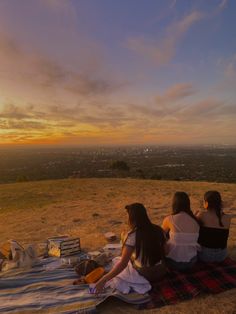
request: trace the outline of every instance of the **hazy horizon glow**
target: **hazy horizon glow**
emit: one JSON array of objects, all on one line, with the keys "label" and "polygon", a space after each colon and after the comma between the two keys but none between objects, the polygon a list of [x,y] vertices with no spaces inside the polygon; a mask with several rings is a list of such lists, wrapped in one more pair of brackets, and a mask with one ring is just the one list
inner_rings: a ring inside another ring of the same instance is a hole
[{"label": "hazy horizon glow", "polygon": [[171,0],[161,1],[123,0],[117,1],[65,0],[1,0],[0,8],[0,146],[15,145],[101,145],[154,144],[163,145],[236,144],[236,60],[235,22],[236,2],[232,0],[193,0],[185,1]]}]

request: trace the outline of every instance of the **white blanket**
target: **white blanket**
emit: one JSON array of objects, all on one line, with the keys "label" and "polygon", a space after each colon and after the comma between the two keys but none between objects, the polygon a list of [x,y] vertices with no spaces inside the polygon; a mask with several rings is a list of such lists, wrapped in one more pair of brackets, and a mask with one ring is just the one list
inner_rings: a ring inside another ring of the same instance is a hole
[{"label": "white blanket", "polygon": [[[151,286],[149,282],[134,269],[131,263],[132,262],[129,262],[126,268],[118,275],[114,278],[107,282],[106,287],[110,287],[117,290],[122,293],[127,294],[132,290],[140,294],[144,294],[150,290]],[[121,258],[119,256],[112,260],[114,265],[118,263],[119,262]]]}]

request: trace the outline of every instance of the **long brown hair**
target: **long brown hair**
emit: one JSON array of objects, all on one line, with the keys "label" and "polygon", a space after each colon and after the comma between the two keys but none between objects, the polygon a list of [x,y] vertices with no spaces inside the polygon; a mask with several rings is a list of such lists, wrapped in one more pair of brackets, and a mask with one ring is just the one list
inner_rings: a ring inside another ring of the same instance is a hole
[{"label": "long brown hair", "polygon": [[181,212],[185,212],[199,224],[199,222],[193,213],[191,209],[189,196],[188,195],[187,193],[178,191],[178,192],[175,193],[172,202],[172,213],[173,215],[177,214]]},{"label": "long brown hair", "polygon": [[133,203],[125,207],[127,210],[129,217],[129,223],[132,229],[131,232],[136,232],[136,236],[135,247],[136,257],[139,257],[140,253],[142,252],[141,260],[143,265],[149,264],[151,266],[155,265],[159,261],[164,257],[164,249],[165,237],[162,228],[156,225],[152,224],[147,214],[146,209],[143,204],[139,203]]},{"label": "long brown hair", "polygon": [[209,191],[205,193],[204,198],[205,201],[208,202],[208,208],[215,211],[216,216],[218,217],[219,224],[222,228],[224,226],[222,222],[222,201],[220,193],[217,191]]}]

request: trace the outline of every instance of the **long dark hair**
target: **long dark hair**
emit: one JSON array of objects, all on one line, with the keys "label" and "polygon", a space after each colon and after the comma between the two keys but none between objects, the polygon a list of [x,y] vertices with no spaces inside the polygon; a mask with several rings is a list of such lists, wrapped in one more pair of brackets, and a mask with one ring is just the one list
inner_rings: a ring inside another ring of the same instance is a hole
[{"label": "long dark hair", "polygon": [[131,232],[136,232],[136,242],[135,247],[136,257],[140,257],[139,256],[142,251],[141,261],[144,266],[148,264],[151,266],[155,265],[159,261],[164,257],[164,249],[165,237],[162,228],[156,225],[152,224],[147,214],[146,209],[143,204],[137,203],[133,203],[125,207],[127,210],[129,217],[129,223],[132,229]]},{"label": "long dark hair", "polygon": [[199,224],[199,222],[191,210],[190,201],[188,194],[184,192],[179,192],[179,191],[175,193],[172,202],[172,213],[173,215],[177,214],[181,212],[185,212]]},{"label": "long dark hair", "polygon": [[219,225],[222,227],[224,226],[222,222],[222,201],[220,193],[217,191],[209,191],[205,193],[204,198],[205,201],[208,202],[208,208],[214,210],[216,215],[217,216],[219,221]]}]

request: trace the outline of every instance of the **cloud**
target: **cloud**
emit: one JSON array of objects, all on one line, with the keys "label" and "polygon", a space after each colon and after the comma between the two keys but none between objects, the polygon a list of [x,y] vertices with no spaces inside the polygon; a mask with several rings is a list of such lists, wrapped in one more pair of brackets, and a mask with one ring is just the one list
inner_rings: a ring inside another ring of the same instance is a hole
[{"label": "cloud", "polygon": [[192,95],[196,92],[191,83],[179,83],[172,86],[165,91],[163,95],[157,95],[155,99],[157,104],[162,104],[171,103],[175,102],[184,98]]},{"label": "cloud", "polygon": [[[161,124],[164,129],[169,125],[174,125],[176,132],[180,126],[181,129],[188,128],[192,129],[193,125],[200,126],[206,124],[204,123],[214,124],[213,121],[224,121],[232,119],[236,113],[236,105],[231,104],[224,101],[213,98],[206,98],[208,99],[203,99],[197,102],[182,101],[175,103],[168,103],[165,105],[157,105],[155,98],[152,104],[144,106],[134,104],[130,104],[127,106],[130,112],[132,113],[134,120],[146,119],[145,124],[149,123],[150,128],[153,128],[158,123],[159,127]],[[168,94],[168,91],[172,89],[170,88],[162,95]]]},{"label": "cloud", "polygon": [[148,117],[150,120],[150,117],[154,118],[158,117],[162,117],[164,114],[163,110],[159,109],[160,108],[156,108],[153,106],[142,106],[135,104],[128,104],[127,106],[129,111],[129,113],[130,111],[135,119],[136,114],[146,117]]},{"label": "cloud", "polygon": [[236,79],[236,54],[233,55],[233,56],[226,61],[224,65],[225,67],[224,74],[226,78],[231,78],[229,79],[233,78]]},{"label": "cloud", "polygon": [[[193,104],[188,105],[181,109],[178,113],[178,118],[189,119],[192,121],[196,119],[198,120],[201,119],[209,119],[209,117],[212,117],[221,116],[224,112],[221,111],[221,109],[225,104],[225,103],[219,100],[213,99],[205,99],[201,101]],[[226,114],[227,110],[225,110]],[[226,109],[225,106],[224,109]]]},{"label": "cloud", "polygon": [[[199,101],[192,97],[198,91],[189,83],[176,83],[160,93],[153,92],[144,99],[147,91],[147,84],[143,88],[144,93],[136,87],[123,94],[122,90],[128,84],[115,76],[118,71],[111,71],[110,64],[114,59],[108,55],[113,48],[104,51],[104,45],[95,41],[96,36],[87,37],[92,28],[81,32],[87,17],[80,18],[83,13],[83,7],[75,1],[53,0],[36,1],[33,5],[29,0],[16,1],[12,0],[0,3],[0,72],[1,101],[0,106],[0,129],[1,141],[31,142],[36,141],[57,141],[62,140],[74,142],[81,141],[93,143],[99,141],[121,142],[150,140],[152,136],[161,135],[164,142],[165,136],[181,136],[194,128],[205,127],[210,119],[211,126],[216,119],[226,121],[230,115],[234,117],[235,111],[234,106],[223,101],[214,99],[203,99]],[[195,11],[170,25],[162,35],[161,39],[150,40],[146,37],[130,38],[127,42],[128,47],[145,58],[154,61],[157,66],[169,64],[174,57],[179,44],[190,28],[209,14]],[[175,13],[176,0],[166,2],[166,15],[159,16],[158,19],[168,18]],[[233,57],[224,68],[226,76],[234,76],[235,66]],[[227,6],[227,1],[220,1],[218,10],[222,10]],[[118,59],[124,57],[119,49],[117,53]],[[124,72],[124,68],[117,62],[120,71]],[[124,73],[130,74],[129,64]],[[150,81],[152,88],[155,82]]]},{"label": "cloud", "polygon": [[31,118],[32,116],[28,113],[27,109],[23,108],[20,108],[20,107],[13,104],[6,104],[3,108],[1,112],[0,113],[0,118],[14,119],[18,120],[27,118]]},{"label": "cloud", "polygon": [[154,62],[156,66],[160,66],[167,65],[172,60],[175,55],[177,46],[183,37],[187,32],[189,28],[204,17],[204,14],[198,11],[194,11],[182,19],[177,22],[172,24],[167,30],[162,40],[158,41],[142,38],[129,38],[127,41],[127,47],[131,50]]},{"label": "cloud", "polygon": [[134,114],[138,114],[151,117],[165,118],[167,116],[174,115],[174,113],[182,109],[184,105],[182,102],[185,98],[189,96],[194,95],[196,91],[193,86],[189,83],[179,83],[171,86],[162,94],[158,95],[153,98],[153,102],[150,105],[142,106],[134,104],[129,104],[128,106],[130,111]]},{"label": "cloud", "polygon": [[209,12],[207,16],[210,18],[213,18],[218,15],[224,10],[226,9],[228,4],[228,0],[219,0],[218,4],[214,7],[213,11]]},{"label": "cloud", "polygon": [[51,105],[55,103],[63,105],[67,108],[82,100],[95,98],[104,99],[121,88],[127,84],[116,77],[115,73],[110,71],[108,64],[105,59],[103,48],[94,38],[90,39],[81,29],[82,23],[80,17],[83,13],[72,1],[56,0],[48,0],[36,1],[34,4],[26,0],[22,0],[21,3],[10,1],[0,3],[0,91],[3,102],[21,103],[21,107],[26,103],[42,104]]},{"label": "cloud", "polygon": [[172,0],[169,6],[171,9],[175,7],[177,2],[177,0]]},{"label": "cloud", "polygon": [[133,117],[127,111],[125,107],[119,106],[110,106],[112,105],[96,102],[90,102],[88,103],[78,104],[71,107],[57,104],[53,105],[43,105],[40,111],[38,108],[38,104],[22,105],[6,104],[0,112],[0,118],[2,122],[2,130],[3,128],[9,129],[11,125],[13,129],[23,127],[25,125],[26,128],[33,128],[37,129],[41,126],[45,129],[47,124],[49,128],[55,130],[66,128],[77,128],[83,125],[91,126],[99,128],[104,128],[109,127],[116,128],[127,123],[128,122],[133,120]]},{"label": "cloud", "polygon": [[218,6],[219,10],[222,10],[226,8],[228,3],[228,0],[221,0],[220,4]]},{"label": "cloud", "polygon": [[236,86],[236,54],[234,54],[229,57],[225,58],[222,57],[217,60],[216,66],[217,66],[219,71],[223,74],[219,83],[215,86],[215,90],[222,93],[226,95],[227,99],[229,94],[230,95],[234,95]]},{"label": "cloud", "polygon": [[123,83],[116,83],[109,80],[101,79],[96,79],[83,75],[79,75],[73,74],[72,76],[71,74],[71,79],[65,87],[65,90],[81,95],[104,94],[110,93],[122,87]]},{"label": "cloud", "polygon": [[50,8],[55,9],[61,9],[68,8],[70,5],[70,1],[66,0],[68,1],[60,0],[41,0],[42,3]]},{"label": "cloud", "polygon": [[1,120],[0,118],[0,129],[9,130],[41,130],[48,129],[49,127],[49,125],[38,121],[27,121],[23,120],[19,121],[9,119],[7,120]]},{"label": "cloud", "polygon": [[14,85],[21,86],[22,88],[30,86],[37,90],[44,88],[44,93],[48,93],[45,88],[63,89],[65,91],[74,93],[78,95],[85,96],[92,94],[104,94],[109,93],[121,87],[121,83],[112,82],[112,78],[97,78],[96,71],[93,74],[80,72],[79,69],[70,70],[47,57],[43,55],[39,55],[35,53],[24,51],[17,42],[0,33],[0,55],[1,61],[0,70],[0,80],[7,82],[10,90]]}]

